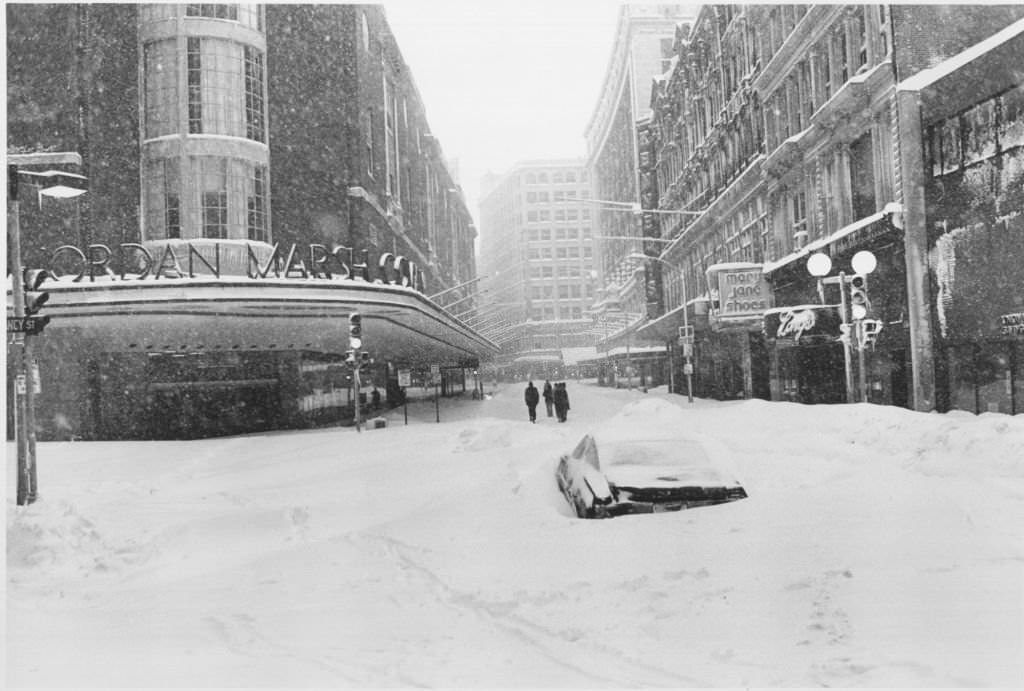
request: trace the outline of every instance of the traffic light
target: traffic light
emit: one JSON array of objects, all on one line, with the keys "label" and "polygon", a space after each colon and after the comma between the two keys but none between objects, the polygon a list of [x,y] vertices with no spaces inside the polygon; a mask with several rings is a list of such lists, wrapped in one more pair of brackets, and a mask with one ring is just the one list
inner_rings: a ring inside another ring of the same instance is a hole
[{"label": "traffic light", "polygon": [[350,350],[345,352],[344,360],[346,364],[350,366],[354,366],[356,361],[355,355],[354,351]]},{"label": "traffic light", "polygon": [[867,281],[865,276],[857,274],[850,278],[850,288],[851,314],[855,320],[862,319],[868,316],[871,310],[871,305],[867,291]]},{"label": "traffic light", "polygon": [[357,311],[349,314],[349,346],[354,350],[358,350],[361,346],[361,316]]},{"label": "traffic light", "polygon": [[360,359],[359,366],[361,371],[365,371],[372,363],[369,351],[364,351],[360,353]]},{"label": "traffic light", "polygon": [[50,276],[46,270],[38,269],[24,269],[23,277],[25,316],[31,316],[37,313],[42,306],[49,300],[49,293],[45,291],[40,290],[41,284]]}]

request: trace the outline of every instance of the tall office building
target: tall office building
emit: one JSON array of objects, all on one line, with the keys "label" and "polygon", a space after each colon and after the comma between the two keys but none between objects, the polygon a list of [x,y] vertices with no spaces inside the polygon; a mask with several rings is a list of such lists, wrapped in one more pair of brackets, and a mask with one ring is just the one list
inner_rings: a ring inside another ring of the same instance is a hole
[{"label": "tall office building", "polygon": [[595,295],[593,234],[588,173],[579,159],[523,161],[501,176],[484,182],[487,189],[481,203],[481,274],[487,282],[479,319],[492,339],[502,344],[506,364],[521,363],[520,370],[529,369],[529,363],[546,363],[549,367],[561,361],[564,348],[593,345],[593,321],[588,312]]}]

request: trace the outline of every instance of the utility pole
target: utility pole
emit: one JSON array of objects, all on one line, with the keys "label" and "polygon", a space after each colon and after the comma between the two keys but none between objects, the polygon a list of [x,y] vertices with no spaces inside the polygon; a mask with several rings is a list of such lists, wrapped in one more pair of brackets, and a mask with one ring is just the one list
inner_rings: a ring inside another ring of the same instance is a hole
[{"label": "utility pole", "polygon": [[14,325],[7,324],[13,343],[21,346],[15,360],[15,431],[17,452],[17,476],[16,505],[33,504],[38,498],[35,421],[36,364],[34,354],[34,337],[48,321],[47,317],[32,318],[33,314],[48,300],[48,293],[36,291],[48,274],[42,270],[26,270],[22,264],[19,187],[24,176],[26,185],[37,187],[41,195],[63,198],[73,198],[85,192],[87,179],[83,176],[56,170],[41,172],[21,170],[19,166],[34,165],[82,165],[81,155],[73,152],[49,152],[30,154],[13,154],[8,156],[8,228],[10,252],[8,259],[8,269],[11,276]]}]

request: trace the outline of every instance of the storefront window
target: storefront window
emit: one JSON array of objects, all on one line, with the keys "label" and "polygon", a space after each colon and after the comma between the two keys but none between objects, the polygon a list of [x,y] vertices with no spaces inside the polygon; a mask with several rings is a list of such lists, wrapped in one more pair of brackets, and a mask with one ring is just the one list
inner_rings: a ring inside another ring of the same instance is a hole
[{"label": "storefront window", "polygon": [[998,343],[984,344],[980,350],[976,369],[978,390],[979,413],[990,412],[1013,413],[1013,380],[1012,376],[1010,344]]}]

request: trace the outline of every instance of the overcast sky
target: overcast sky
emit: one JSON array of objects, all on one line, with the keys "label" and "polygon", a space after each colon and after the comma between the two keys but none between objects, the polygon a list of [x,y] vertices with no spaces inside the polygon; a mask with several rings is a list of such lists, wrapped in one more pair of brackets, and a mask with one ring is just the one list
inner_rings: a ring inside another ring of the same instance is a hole
[{"label": "overcast sky", "polygon": [[518,160],[580,156],[585,155],[584,130],[595,108],[612,47],[620,3],[607,0],[518,0],[514,2],[489,0],[385,0],[387,17],[423,100],[432,132],[439,138],[446,156],[457,163],[458,174],[473,216],[479,220],[479,179],[489,170],[502,174]]}]

